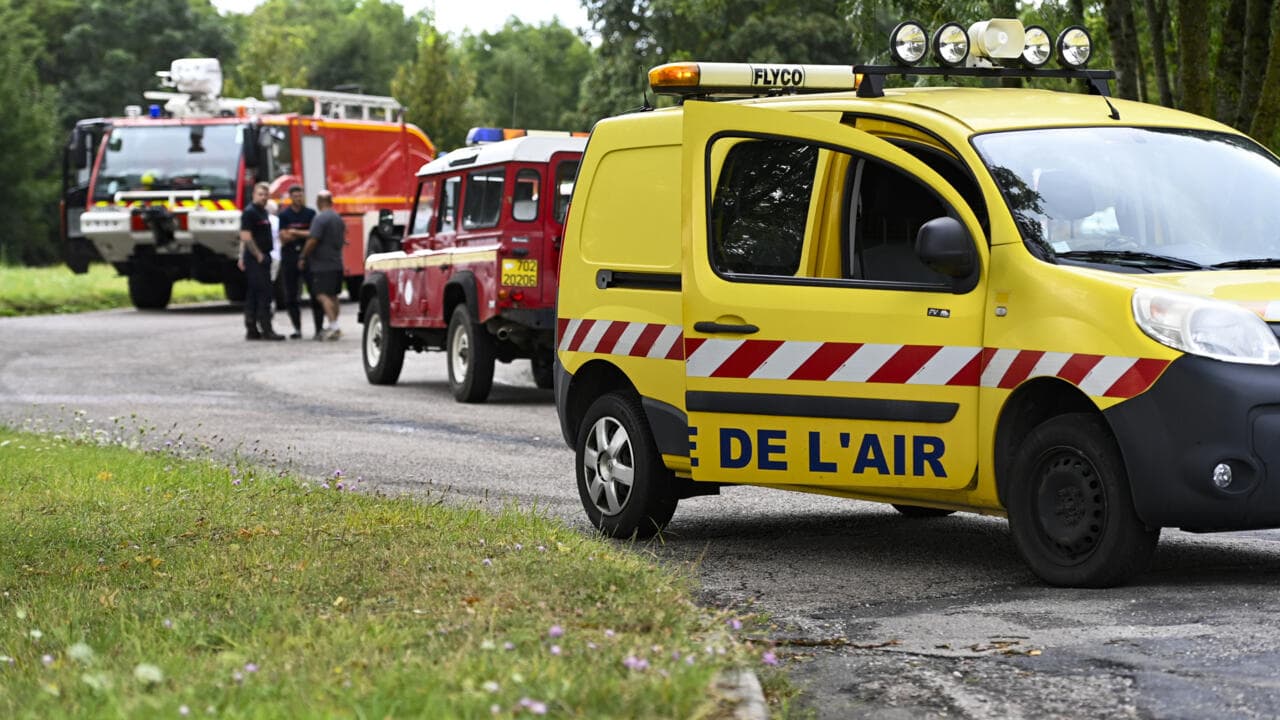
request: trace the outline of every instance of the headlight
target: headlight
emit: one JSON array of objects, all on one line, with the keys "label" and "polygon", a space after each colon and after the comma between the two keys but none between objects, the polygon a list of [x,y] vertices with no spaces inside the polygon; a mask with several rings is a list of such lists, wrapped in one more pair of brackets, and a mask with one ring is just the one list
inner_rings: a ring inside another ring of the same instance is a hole
[{"label": "headlight", "polygon": [[957,23],[951,22],[943,25],[936,31],[933,37],[934,55],[937,61],[944,66],[957,67],[964,63],[969,53],[969,39],[966,29]]},{"label": "headlight", "polygon": [[1060,64],[1067,69],[1076,70],[1084,68],[1091,57],[1092,43],[1089,33],[1082,26],[1070,26],[1061,32],[1056,40],[1057,53]]},{"label": "headlight", "polygon": [[1030,68],[1039,68],[1046,64],[1052,55],[1052,41],[1047,31],[1042,27],[1034,25],[1026,28],[1024,40],[1024,47],[1021,57],[1023,64]]},{"label": "headlight", "polygon": [[1272,330],[1258,315],[1234,304],[1180,293],[1143,288],[1135,290],[1132,303],[1135,320],[1140,328],[1153,339],[1169,347],[1188,353],[1229,362],[1260,365],[1280,365],[1280,344]]},{"label": "headlight", "polygon": [[891,31],[890,49],[893,59],[900,64],[909,66],[914,65],[924,58],[928,50],[928,37],[923,26],[918,23],[909,21],[900,23]]}]

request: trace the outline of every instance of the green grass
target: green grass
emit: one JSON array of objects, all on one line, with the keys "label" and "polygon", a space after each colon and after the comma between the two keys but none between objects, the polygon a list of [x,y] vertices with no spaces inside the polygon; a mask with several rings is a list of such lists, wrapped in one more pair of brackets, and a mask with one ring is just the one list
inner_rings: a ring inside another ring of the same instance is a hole
[{"label": "green grass", "polygon": [[[77,275],[65,266],[32,268],[0,265],[0,316],[10,316],[81,312],[132,306],[128,293],[127,280],[107,264],[93,264],[87,274]],[[173,287],[172,304],[225,299],[222,286],[186,280],[176,282]]]},{"label": "green grass", "polygon": [[180,717],[185,707],[192,717],[249,718],[295,717],[432,718],[527,717],[543,709],[550,717],[724,717],[727,708],[707,687],[717,671],[744,666],[760,669],[771,687],[786,681],[761,663],[768,646],[745,638],[729,616],[694,604],[690,580],[621,545],[582,535],[535,514],[512,509],[498,514],[336,489],[342,478],[307,483],[259,469],[0,429],[0,718]]}]

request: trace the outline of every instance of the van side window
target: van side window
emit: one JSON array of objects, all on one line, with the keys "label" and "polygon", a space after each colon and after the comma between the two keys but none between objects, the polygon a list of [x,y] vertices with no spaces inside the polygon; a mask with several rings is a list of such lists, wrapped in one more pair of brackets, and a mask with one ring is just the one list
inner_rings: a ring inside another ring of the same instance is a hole
[{"label": "van side window", "polygon": [[555,172],[555,192],[554,221],[558,224],[563,224],[568,210],[580,162],[578,159],[561,161],[557,166]]},{"label": "van side window", "polygon": [[844,277],[857,280],[948,286],[949,279],[926,266],[916,255],[915,247],[916,235],[923,224],[939,216],[954,215],[927,186],[898,170],[877,161],[855,157],[850,161],[847,182],[849,202],[848,206],[847,251],[845,255]]},{"label": "van side window", "polygon": [[819,151],[815,146],[794,141],[772,139],[740,142],[729,150],[718,181],[711,209],[709,234],[711,263],[717,272],[765,275],[795,276],[800,265]]},{"label": "van side window", "polygon": [[421,183],[419,187],[418,198],[411,227],[410,235],[425,235],[430,233],[435,203],[435,180],[431,179]]},{"label": "van side window", "polygon": [[499,222],[502,202],[505,168],[496,168],[469,174],[463,204],[462,228],[468,230],[481,229],[495,227]]},{"label": "van side window", "polygon": [[451,177],[444,181],[438,230],[439,233],[452,233],[456,231],[456,224],[457,204],[460,186],[460,177]]},{"label": "van side window", "polygon": [[528,168],[519,170],[516,176],[513,191],[512,220],[526,222],[535,220],[538,216],[539,190],[541,183],[540,173],[533,169]]}]

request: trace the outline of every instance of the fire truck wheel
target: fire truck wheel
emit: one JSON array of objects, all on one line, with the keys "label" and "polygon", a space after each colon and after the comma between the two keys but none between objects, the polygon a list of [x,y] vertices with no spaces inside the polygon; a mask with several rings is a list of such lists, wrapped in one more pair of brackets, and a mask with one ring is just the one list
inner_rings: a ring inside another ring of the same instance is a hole
[{"label": "fire truck wheel", "polygon": [[449,325],[447,343],[447,363],[450,387],[457,401],[469,403],[485,402],[492,385],[496,352],[493,339],[482,325],[473,321],[465,305],[459,305],[454,311]]},{"label": "fire truck wheel", "polygon": [[634,395],[614,392],[600,397],[590,406],[579,429],[575,446],[577,479],[579,494],[588,518],[601,532],[612,537],[645,539],[652,536],[665,527],[674,514],[678,501],[671,489],[671,472],[662,464],[640,403]]},{"label": "fire truck wheel", "polygon": [[128,287],[130,298],[134,306],[139,309],[163,309],[169,304],[172,290],[172,281],[161,273],[155,272],[145,272],[128,275]]},{"label": "fire truck wheel", "polygon": [[1098,415],[1074,412],[1049,419],[1034,429],[1021,445],[1012,462],[1012,480],[1008,492],[1008,517],[1015,545],[1033,571],[1051,585],[1077,587],[1110,587],[1148,568],[1159,538],[1159,529],[1147,529],[1136,514],[1122,457],[1109,429]]},{"label": "fire truck wheel", "polygon": [[366,303],[364,313],[365,321],[363,335],[363,362],[366,375],[369,382],[376,385],[388,385],[395,384],[402,370],[405,352],[404,331],[390,326],[388,317],[381,308],[381,304],[376,297],[371,297]]},{"label": "fire truck wheel", "polygon": [[949,510],[934,508],[901,504],[893,504],[892,507],[904,516],[914,518],[926,518],[943,517],[953,514],[954,510]]},{"label": "fire truck wheel", "polygon": [[553,357],[550,351],[540,351],[536,351],[531,360],[531,367],[532,373],[536,386],[541,389],[552,389],[554,381],[554,362]]}]

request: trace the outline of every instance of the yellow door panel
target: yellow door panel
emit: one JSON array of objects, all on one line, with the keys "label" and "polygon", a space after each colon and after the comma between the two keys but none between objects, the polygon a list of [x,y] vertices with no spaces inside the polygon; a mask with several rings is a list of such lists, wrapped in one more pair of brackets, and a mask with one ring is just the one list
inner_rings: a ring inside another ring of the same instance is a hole
[{"label": "yellow door panel", "polygon": [[914,235],[920,221],[947,214],[957,218],[972,238],[982,238],[977,221],[952,187],[915,158],[883,141],[838,123],[770,109],[690,102],[684,106],[684,218],[683,325],[685,349],[685,405],[689,415],[692,475],[699,480],[777,485],[949,489],[968,486],[977,467],[977,402],[981,363],[986,248],[980,242],[973,248],[977,275],[959,293],[953,280],[934,274],[914,256]]}]

